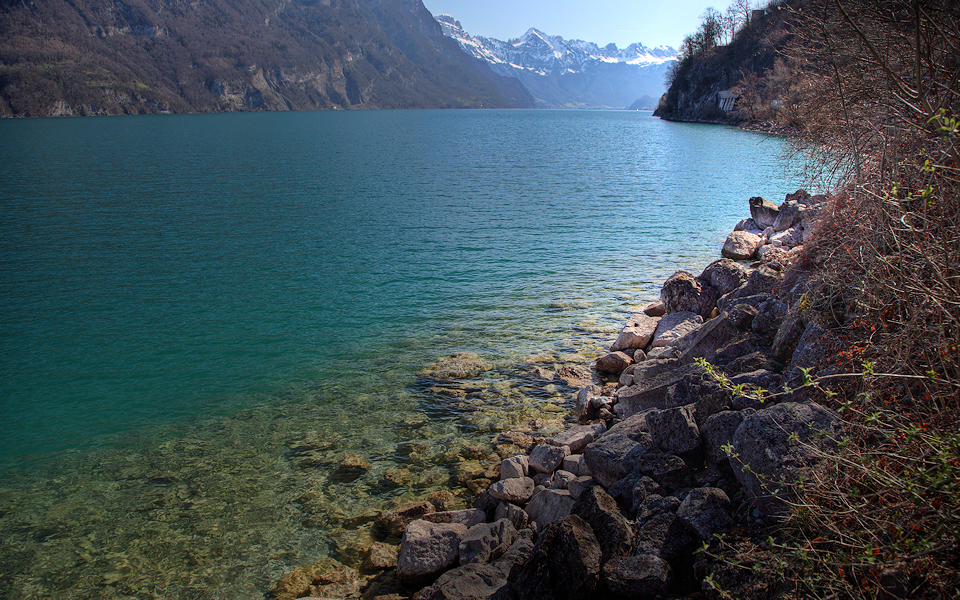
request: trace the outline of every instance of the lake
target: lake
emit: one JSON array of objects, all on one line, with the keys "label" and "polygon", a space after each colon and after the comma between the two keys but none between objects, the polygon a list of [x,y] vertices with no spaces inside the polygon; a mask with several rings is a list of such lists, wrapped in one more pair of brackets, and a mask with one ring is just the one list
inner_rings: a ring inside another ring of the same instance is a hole
[{"label": "lake", "polygon": [[[782,159],[783,139],[717,126],[663,122],[646,112],[502,110],[274,113],[0,120],[0,534],[0,596],[25,598],[260,598],[288,569],[330,556],[350,565],[378,533],[370,516],[398,501],[449,488],[466,499],[465,484],[495,458],[489,442],[499,433],[539,418],[555,429],[568,418],[573,392],[551,374],[588,363],[607,348],[628,315],[658,297],[661,282],[680,267],[697,273],[718,255],[725,236],[749,212],[747,198],[760,195],[777,202],[803,185],[799,173]],[[431,373],[430,364],[458,352],[485,364],[476,377],[449,382]]]}]

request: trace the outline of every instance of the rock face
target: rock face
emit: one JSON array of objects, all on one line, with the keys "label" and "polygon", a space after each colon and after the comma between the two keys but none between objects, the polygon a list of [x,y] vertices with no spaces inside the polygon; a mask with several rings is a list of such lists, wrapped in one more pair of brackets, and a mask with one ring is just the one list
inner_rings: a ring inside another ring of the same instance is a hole
[{"label": "rock face", "polygon": [[519,598],[526,600],[544,600],[565,599],[574,600],[591,598],[599,580],[602,554],[600,546],[589,524],[576,515],[570,515],[561,521],[550,525],[539,535],[530,557],[516,575],[511,577],[512,588]]},{"label": "rock face", "polygon": [[801,474],[821,460],[817,453],[834,448],[841,435],[840,420],[837,414],[815,403],[782,403],[749,415],[738,428],[733,439],[733,456],[730,461],[737,479],[760,509],[772,517],[782,517],[790,511],[789,502],[796,497],[796,484]]}]

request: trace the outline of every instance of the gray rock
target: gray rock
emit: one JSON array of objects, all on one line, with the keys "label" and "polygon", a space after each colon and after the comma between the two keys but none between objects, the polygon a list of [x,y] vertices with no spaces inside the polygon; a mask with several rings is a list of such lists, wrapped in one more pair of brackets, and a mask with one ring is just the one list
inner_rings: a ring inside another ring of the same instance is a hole
[{"label": "gray rock", "polygon": [[754,318],[758,313],[758,309],[745,303],[736,304],[729,308],[727,312],[721,313],[727,315],[727,319],[740,331],[745,331],[750,329]]},{"label": "gray rock", "polygon": [[756,351],[735,359],[727,364],[723,369],[725,373],[729,376],[761,370],[764,370],[778,373],[783,371],[784,366],[773,358],[769,351]]},{"label": "gray rock", "polygon": [[739,263],[728,258],[723,258],[708,265],[701,274],[699,279],[706,281],[712,287],[722,296],[738,288],[747,281],[749,274],[747,270]]},{"label": "gray rock", "polygon": [[654,599],[663,595],[667,590],[671,581],[671,567],[666,561],[659,557],[651,554],[643,554],[635,556],[618,557],[605,564],[603,568],[603,578],[610,591],[622,597],[640,600]]},{"label": "gray rock", "polygon": [[482,523],[469,528],[461,537],[458,549],[459,555],[459,561],[461,565],[477,562],[483,563],[498,559],[509,549],[519,536],[518,532],[510,520],[505,518],[492,523]]},{"label": "gray rock", "polygon": [[[716,304],[718,293],[709,283],[697,279],[693,274],[686,271],[677,271],[665,281],[661,290],[661,300],[665,306],[668,317],[671,313],[684,312],[691,312],[705,318],[709,316]],[[662,321],[656,326],[659,331],[662,326]]]},{"label": "gray rock", "polygon": [[800,311],[796,309],[791,309],[781,323],[773,342],[771,349],[773,356],[779,361],[785,363],[789,361],[804,331],[806,326]]},{"label": "gray rock", "polygon": [[[718,299],[717,306],[721,312],[726,311],[733,305],[750,296],[761,294],[772,294],[777,288],[782,278],[781,273],[767,265],[762,265],[750,274],[746,283]],[[765,299],[758,299],[756,306]]]},{"label": "gray rock", "polygon": [[653,444],[662,451],[681,454],[698,449],[701,443],[701,436],[690,407],[678,407],[661,411],[652,411],[647,414],[647,424],[650,431]]},{"label": "gray rock", "polygon": [[458,548],[461,537],[467,530],[466,526],[456,523],[442,524],[432,523],[422,520],[414,520],[407,526],[402,537],[397,569],[397,577],[404,582],[412,583],[428,580],[456,565],[458,557]]},{"label": "gray rock", "polygon": [[641,502],[637,506],[635,510],[636,522],[640,527],[655,516],[664,513],[675,513],[678,509],[681,503],[677,497],[669,495],[664,496],[659,494],[654,493],[649,495]]},{"label": "gray rock", "polygon": [[534,489],[534,480],[528,477],[521,478],[512,478],[499,481],[491,485],[488,490],[489,495],[496,499],[517,504],[523,504],[529,501]]},{"label": "gray rock", "polygon": [[665,315],[667,311],[665,306],[662,301],[657,301],[650,304],[644,308],[642,312],[648,316],[653,317],[661,317]]},{"label": "gray rock", "polygon": [[591,416],[591,399],[597,397],[602,396],[603,392],[602,388],[596,385],[592,384],[579,389],[575,404],[575,415],[578,421],[582,422],[588,420]]},{"label": "gray rock", "polygon": [[803,231],[801,227],[793,227],[773,235],[768,239],[768,243],[775,248],[791,249],[803,244]]},{"label": "gray rock", "polygon": [[632,470],[632,466],[638,456],[646,452],[646,447],[624,434],[609,432],[589,445],[584,452],[584,459],[594,479],[601,485],[608,487],[626,475]]},{"label": "gray rock", "polygon": [[708,541],[716,534],[724,532],[730,529],[734,523],[731,513],[731,503],[729,498],[723,490],[708,487],[706,488],[695,488],[688,493],[677,510],[677,516],[703,540]]},{"label": "gray rock", "polygon": [[473,563],[450,570],[443,574],[430,586],[420,591],[417,596],[419,600],[507,600],[512,597],[508,581],[508,577],[512,570],[525,562],[532,552],[534,544],[528,539],[520,537],[501,558],[492,563]]},{"label": "gray rock", "polygon": [[821,368],[833,358],[832,348],[842,347],[842,342],[836,338],[834,334],[823,327],[815,321],[811,321],[806,326],[789,360],[790,366],[784,372],[784,380],[792,387],[798,387],[803,384],[802,368],[809,369],[814,376],[818,374]]},{"label": "gray rock", "polygon": [[611,347],[611,352],[621,351],[629,349],[641,349],[646,347],[652,337],[657,325],[659,317],[652,317],[647,314],[639,313],[631,316],[621,331],[617,339]]},{"label": "gray rock", "polygon": [[545,488],[550,487],[553,479],[553,472],[534,473],[533,479],[535,486]]},{"label": "gray rock", "polygon": [[485,510],[475,508],[453,511],[445,511],[425,514],[421,519],[434,523],[459,523],[469,527],[485,522],[486,518]]},{"label": "gray rock", "polygon": [[695,313],[687,311],[670,313],[661,319],[651,343],[651,348],[655,348],[669,346],[674,346],[684,336],[694,330],[703,324],[703,318],[699,315]]},{"label": "gray rock", "polygon": [[568,489],[569,483],[577,477],[577,476],[570,472],[561,469],[555,472],[549,487],[556,489]]},{"label": "gray rock", "polygon": [[747,415],[739,411],[722,411],[707,418],[701,430],[702,438],[707,460],[714,464],[725,462],[728,458],[725,447],[732,443],[735,432]]},{"label": "gray rock", "polygon": [[602,553],[602,562],[606,562],[612,558],[627,555],[633,547],[634,535],[630,522],[621,514],[616,501],[599,486],[595,486],[583,492],[572,508],[572,513],[580,517],[590,525],[601,547]]},{"label": "gray rock", "polygon": [[662,512],[653,516],[640,527],[637,533],[636,554],[652,554],[670,562],[675,561],[685,554],[696,541],[696,538],[679,517],[671,512]]},{"label": "gray rock", "polygon": [[529,515],[531,522],[537,525],[538,530],[553,522],[558,521],[569,515],[575,502],[568,490],[547,489],[534,495],[524,510]]},{"label": "gray rock", "polygon": [[579,466],[582,459],[582,454],[577,454],[575,455],[571,455],[564,457],[561,467],[561,470],[571,473],[575,476],[579,476]]},{"label": "gray rock", "polygon": [[761,233],[763,229],[756,222],[753,218],[746,218],[738,222],[734,227],[734,231],[747,231],[755,233]]},{"label": "gray rock", "polygon": [[803,209],[798,202],[791,200],[787,200],[779,207],[779,211],[776,219],[772,225],[771,225],[776,232],[782,232],[791,228],[801,220],[800,214]]},{"label": "gray rock", "polygon": [[837,414],[815,403],[797,403],[785,402],[756,412],[748,416],[738,428],[733,439],[733,455],[730,460],[736,478],[759,508],[768,515],[778,518],[788,515],[791,502],[796,499],[801,478],[828,453],[833,452],[842,433],[840,420]]},{"label": "gray rock", "polygon": [[633,372],[634,380],[631,385],[640,384],[660,374],[671,371],[682,366],[678,359],[663,359],[659,360],[651,360],[640,363],[633,366]]},{"label": "gray rock", "polygon": [[528,457],[525,455],[517,455],[501,461],[500,472],[500,480],[527,477],[529,473],[529,468]]},{"label": "gray rock", "polygon": [[777,218],[780,208],[775,204],[768,201],[761,197],[751,197],[749,201],[751,216],[758,228],[765,229],[773,225]]},{"label": "gray rock", "polygon": [[[601,423],[595,424],[572,427],[546,440],[549,445],[569,448],[569,454],[580,454],[587,445],[596,439],[606,431],[606,427]],[[567,458],[566,454],[561,460],[561,464]]]},{"label": "gray rock", "polygon": [[508,502],[501,502],[496,509],[494,520],[508,519],[518,531],[527,527],[529,522],[529,517],[523,509],[515,505]]},{"label": "gray rock", "polygon": [[632,385],[633,381],[633,373],[636,367],[636,364],[632,364],[625,369],[620,375],[618,379],[618,386],[621,387]]},{"label": "gray rock", "polygon": [[760,305],[756,316],[753,320],[751,326],[753,331],[762,335],[769,336],[775,335],[788,311],[788,306],[778,299],[771,297]]},{"label": "gray rock", "polygon": [[[670,390],[690,378],[702,378],[705,374],[704,369],[696,364],[689,364],[644,380],[629,387],[617,390],[617,397],[626,417],[630,417],[645,410],[673,408],[679,397],[669,395]],[[680,405],[688,403],[682,401]]]},{"label": "gray rock", "polygon": [[584,492],[595,485],[595,482],[593,478],[588,476],[579,476],[569,482],[567,488],[570,493],[571,497],[577,500],[581,497]]},{"label": "gray rock", "polygon": [[648,476],[667,490],[672,491],[688,487],[692,484],[691,472],[688,465],[679,457],[671,454],[658,454],[649,453],[638,456],[635,469],[638,473]]},{"label": "gray rock", "polygon": [[562,599],[575,600],[592,598],[599,580],[601,564],[601,548],[590,526],[578,516],[570,515],[561,521],[550,525],[539,535],[531,555],[523,565],[511,573],[510,582],[516,596],[525,600],[549,600]]},{"label": "gray rock", "polygon": [[529,457],[529,465],[531,470],[541,473],[552,473],[562,462],[564,457],[571,453],[569,446],[558,446],[547,444],[541,444],[534,448]]},{"label": "gray rock", "polygon": [[712,319],[679,340],[678,345],[682,352],[679,359],[682,364],[690,364],[697,358],[704,358],[710,362],[716,351],[740,335],[740,330],[734,322],[728,318],[727,313],[723,313],[717,317]]},{"label": "gray rock", "polygon": [[597,371],[614,374],[621,374],[627,367],[633,363],[633,358],[622,351],[616,351],[608,354],[596,360],[595,367]]},{"label": "gray rock", "polygon": [[743,231],[734,231],[728,235],[721,250],[721,256],[735,260],[746,260],[753,257],[762,244],[762,237],[754,233]]}]

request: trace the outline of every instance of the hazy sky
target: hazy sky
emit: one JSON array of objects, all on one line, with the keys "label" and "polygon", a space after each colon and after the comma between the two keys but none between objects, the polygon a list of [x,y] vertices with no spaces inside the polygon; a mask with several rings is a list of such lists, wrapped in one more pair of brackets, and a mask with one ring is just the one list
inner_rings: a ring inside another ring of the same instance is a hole
[{"label": "hazy sky", "polygon": [[456,18],[470,35],[479,35],[504,40],[519,37],[532,26],[551,35],[558,35],[568,39],[579,39],[604,45],[614,41],[620,49],[637,42],[649,47],[666,45],[678,48],[685,35],[695,32],[705,9],[711,6],[724,13],[731,0],[473,0],[423,0],[424,5],[434,14],[450,14]]}]

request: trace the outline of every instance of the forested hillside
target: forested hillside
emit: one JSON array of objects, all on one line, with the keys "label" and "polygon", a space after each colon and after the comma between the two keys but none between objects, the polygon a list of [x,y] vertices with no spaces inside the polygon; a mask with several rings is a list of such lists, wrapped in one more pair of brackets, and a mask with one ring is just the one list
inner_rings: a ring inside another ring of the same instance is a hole
[{"label": "forested hillside", "polygon": [[530,97],[518,82],[481,72],[455,43],[443,36],[439,26],[419,0],[168,0],[4,0],[0,6],[0,114],[23,116],[312,109],[460,107],[530,107]]}]

